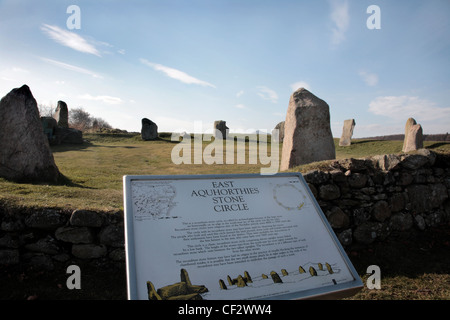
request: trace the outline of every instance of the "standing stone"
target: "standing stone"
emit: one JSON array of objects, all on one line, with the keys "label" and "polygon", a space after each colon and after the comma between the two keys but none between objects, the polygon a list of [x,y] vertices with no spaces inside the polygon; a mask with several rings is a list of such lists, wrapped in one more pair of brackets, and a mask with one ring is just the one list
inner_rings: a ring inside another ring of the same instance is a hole
[{"label": "standing stone", "polygon": [[417,150],[423,148],[423,133],[422,128],[420,124],[415,124],[411,126],[410,127],[407,136],[407,138],[404,143],[403,152],[407,152]]},{"label": "standing stone", "polygon": [[351,144],[351,140],[353,133],[353,132],[355,125],[355,120],[353,119],[347,119],[349,120],[345,120],[344,123],[342,134],[339,142],[339,146],[350,146]]},{"label": "standing stone", "polygon": [[406,145],[408,140],[408,136],[410,128],[414,125],[416,125],[416,123],[415,119],[411,118],[408,118],[406,123],[405,126],[404,142],[402,150],[404,152],[406,152]]},{"label": "standing stone", "polygon": [[226,125],[226,121],[220,120],[214,122],[214,135],[215,139],[226,139],[227,137],[228,129],[229,129]]},{"label": "standing stone", "polygon": [[57,107],[53,116],[54,119],[56,119],[58,126],[64,128],[69,128],[68,119],[68,109],[67,104],[63,101],[58,101],[58,103]]},{"label": "standing stone", "polygon": [[24,85],[20,88],[14,89],[1,99],[0,104],[0,177],[17,181],[56,182],[60,175],[59,171],[54,161],[47,137],[44,133],[36,101],[27,85]]},{"label": "standing stone", "polygon": [[158,128],[156,124],[152,121],[146,118],[142,118],[142,125],[141,134],[142,140],[148,141],[149,140],[153,140],[157,139],[158,135]]},{"label": "standing stone", "polygon": [[304,88],[300,88],[291,95],[287,112],[285,124],[285,131],[280,169],[285,170],[299,165],[317,161],[335,159],[335,147],[330,125],[330,120],[329,107],[327,103],[314,95]]},{"label": "standing stone", "polygon": [[82,131],[74,128],[66,128],[58,126],[55,129],[56,144],[66,143],[71,144],[82,144],[83,142],[83,136]]},{"label": "standing stone", "polygon": [[44,133],[47,137],[50,143],[51,142],[55,139],[54,138],[57,126],[57,121],[52,117],[40,117]]},{"label": "standing stone", "polygon": [[[285,121],[282,121],[277,124],[272,132],[272,133],[273,141],[278,133],[278,140],[281,144],[282,143],[284,139]],[[277,130],[279,131],[276,131]]]}]

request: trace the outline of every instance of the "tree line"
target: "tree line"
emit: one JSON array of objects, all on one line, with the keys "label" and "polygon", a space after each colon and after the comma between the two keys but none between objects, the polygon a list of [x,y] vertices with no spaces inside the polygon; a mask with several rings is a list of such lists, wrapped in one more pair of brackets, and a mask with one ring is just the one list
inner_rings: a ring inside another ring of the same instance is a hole
[{"label": "tree line", "polygon": [[[83,131],[97,131],[101,129],[112,129],[112,126],[104,119],[99,117],[95,117],[91,115],[81,107],[69,109],[68,122],[69,120],[69,127],[77,129]],[[52,117],[55,112],[56,108],[52,106],[49,106],[40,104],[38,105],[40,116]]]}]

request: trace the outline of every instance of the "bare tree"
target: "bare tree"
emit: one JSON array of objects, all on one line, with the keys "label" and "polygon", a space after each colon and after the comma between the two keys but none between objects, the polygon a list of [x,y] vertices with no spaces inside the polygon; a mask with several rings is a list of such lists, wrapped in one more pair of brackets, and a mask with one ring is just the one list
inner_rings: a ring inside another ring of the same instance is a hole
[{"label": "bare tree", "polygon": [[52,117],[55,111],[55,109],[53,105],[47,106],[48,105],[38,104],[38,110],[41,117]]},{"label": "bare tree", "polygon": [[92,118],[92,129],[95,130],[106,129],[110,129],[112,128],[110,124],[105,121],[104,119],[95,117],[96,118]]},{"label": "bare tree", "polygon": [[112,128],[110,124],[106,122],[106,120],[97,117],[93,117],[87,112],[83,108],[74,108],[69,111],[69,126],[76,129],[83,131],[92,130],[96,131],[104,128],[106,129],[110,129]]},{"label": "bare tree", "polygon": [[76,129],[83,131],[87,130],[87,129],[91,128],[92,124],[92,119],[89,113],[87,112],[82,108],[74,108],[69,111],[69,126]]}]

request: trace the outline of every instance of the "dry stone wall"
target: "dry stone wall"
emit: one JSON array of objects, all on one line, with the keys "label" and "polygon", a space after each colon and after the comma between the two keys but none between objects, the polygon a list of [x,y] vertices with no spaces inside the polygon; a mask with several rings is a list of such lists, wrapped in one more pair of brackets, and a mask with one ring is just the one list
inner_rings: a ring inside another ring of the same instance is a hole
[{"label": "dry stone wall", "polygon": [[84,210],[77,210],[70,212],[52,209],[11,209],[4,205],[0,205],[0,265],[11,265],[23,263],[47,270],[52,270],[59,264],[76,264],[81,261],[101,260],[105,262],[124,263],[125,259],[123,212],[99,212]]},{"label": "dry stone wall", "polygon": [[415,154],[383,155],[362,159],[349,159],[332,161],[324,168],[306,173],[304,177],[340,241],[345,247],[356,243],[366,245],[378,240],[384,240],[393,234],[414,229],[422,230],[450,221],[450,203],[449,199],[450,189],[450,157],[434,153],[426,149],[420,149]]},{"label": "dry stone wall", "polygon": [[[382,241],[400,232],[410,232],[414,230],[420,230],[450,222],[450,157],[422,149],[413,154],[383,155],[362,159],[349,159],[328,161],[320,164],[320,168],[305,173],[304,177],[343,246],[347,248],[356,245],[368,245],[376,241]],[[24,263],[49,270],[60,264],[68,265],[83,262],[102,262],[125,264],[123,212],[97,212],[85,210],[76,210],[72,212],[52,209],[22,209],[12,208],[0,203],[0,265],[15,265]]]}]

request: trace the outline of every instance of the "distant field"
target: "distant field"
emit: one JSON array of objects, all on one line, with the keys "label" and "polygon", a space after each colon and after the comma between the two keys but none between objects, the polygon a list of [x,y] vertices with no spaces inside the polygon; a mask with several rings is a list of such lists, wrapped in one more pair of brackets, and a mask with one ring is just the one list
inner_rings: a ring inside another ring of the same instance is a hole
[{"label": "distant field", "polygon": [[[246,156],[245,164],[226,164],[226,146],[224,150],[224,164],[174,164],[171,159],[171,151],[178,143],[170,141],[170,134],[162,134],[162,139],[155,141],[142,141],[139,134],[85,134],[84,138],[88,141],[82,145],[68,145],[52,147],[53,152],[56,163],[61,172],[67,179],[68,183],[64,185],[30,184],[19,184],[0,179],[0,199],[16,206],[49,207],[72,209],[81,208],[107,211],[121,209],[123,205],[122,190],[122,176],[127,175],[163,175],[198,174],[259,173],[261,168],[270,165],[254,164],[249,164],[249,155],[254,153],[247,142],[244,149],[233,148],[237,162],[236,154],[244,152]],[[402,141],[353,140],[352,145],[348,147],[338,147],[338,139],[335,139],[337,159],[364,157],[379,154],[401,152]],[[450,153],[450,143],[426,141],[424,146],[435,151]],[[295,170],[302,171],[311,169],[315,164],[310,164]],[[210,141],[204,141],[202,145],[204,151]],[[279,145],[279,153],[281,158],[281,145]],[[194,150],[194,142],[191,149]]]}]

